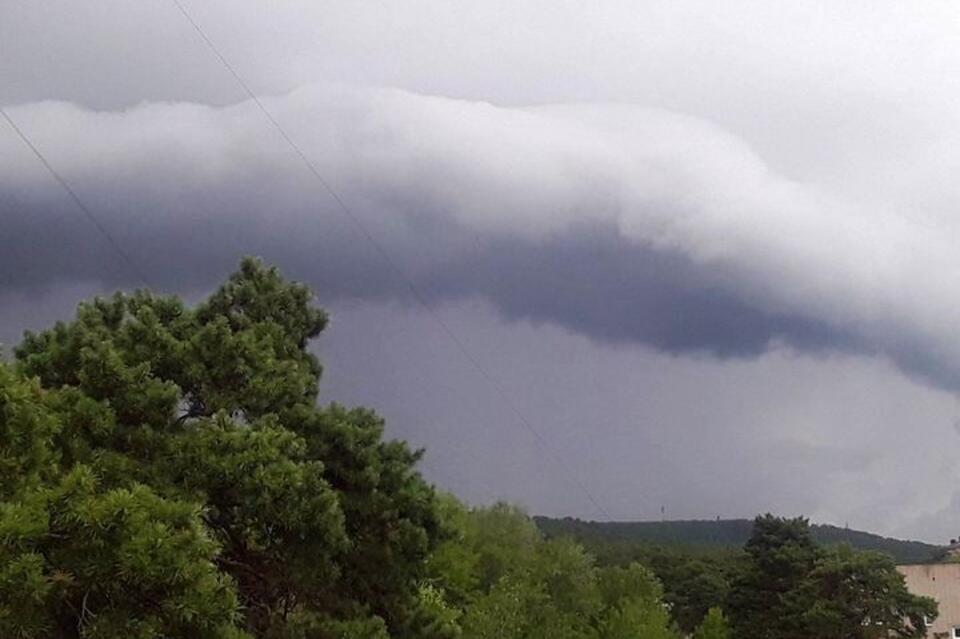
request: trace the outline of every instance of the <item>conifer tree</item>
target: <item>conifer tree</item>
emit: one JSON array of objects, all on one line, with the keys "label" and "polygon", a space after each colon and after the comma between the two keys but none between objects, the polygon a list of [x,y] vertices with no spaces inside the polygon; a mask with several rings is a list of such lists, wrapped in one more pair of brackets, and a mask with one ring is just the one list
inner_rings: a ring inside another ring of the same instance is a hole
[{"label": "conifer tree", "polygon": [[179,299],[140,291],[82,303],[73,320],[27,336],[15,351],[16,363],[0,373],[0,637],[159,637],[163,636],[254,637],[427,637],[435,625],[419,596],[426,557],[442,537],[434,493],[415,470],[420,454],[400,442],[383,440],[383,421],[370,410],[316,405],[321,366],[308,347],[328,323],[326,314],[312,304],[309,289],[248,258],[221,288],[193,309]]}]

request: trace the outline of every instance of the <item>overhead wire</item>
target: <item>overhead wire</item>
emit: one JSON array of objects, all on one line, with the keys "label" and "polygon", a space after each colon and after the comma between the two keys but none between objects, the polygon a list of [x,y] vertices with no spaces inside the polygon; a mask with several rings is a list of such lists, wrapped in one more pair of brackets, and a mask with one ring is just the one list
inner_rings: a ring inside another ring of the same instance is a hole
[{"label": "overhead wire", "polygon": [[131,271],[145,287],[151,288],[150,282],[128,253],[123,248],[106,226],[99,219],[92,209],[88,207],[62,175],[53,167],[44,154],[10,115],[7,110],[0,106],[0,114],[21,141],[36,157],[45,169],[65,192],[75,205],[111,247]]},{"label": "overhead wire", "polygon": [[[201,26],[193,17],[180,0],[169,0],[192,27],[209,50],[233,78],[281,137],[291,148],[364,238],[370,243],[381,258],[403,281],[417,303],[425,309],[462,355],[503,401],[524,427],[534,438],[543,452],[560,468],[566,467],[552,450],[541,433],[532,424],[509,397],[498,381],[486,370],[449,325],[431,306],[424,295],[362,221],[353,212],[320,172],[316,166],[271,113],[235,68],[226,58]],[[579,478],[570,473],[569,478],[597,511],[607,519],[611,519],[610,515]]]},{"label": "overhead wire", "polygon": [[[233,78],[282,139],[291,149],[368,243],[373,247],[384,263],[402,279],[414,300],[426,311],[469,364],[500,398],[523,427],[531,434],[538,446],[559,468],[565,469],[564,463],[552,450],[545,438],[516,405],[496,378],[484,367],[450,326],[429,303],[426,297],[359,217],[352,211],[303,150],[270,112],[249,85],[231,64],[182,3],[178,0],[170,0],[184,19],[188,22],[208,49]],[[0,105],[0,114],[21,141],[32,153],[90,223],[143,285],[152,288],[150,281],[129,254],[99,218],[5,109]],[[608,520],[612,518],[600,502],[576,475],[564,471],[568,478],[587,499],[594,509]]]},{"label": "overhead wire", "polygon": [[[565,468],[563,461],[554,453],[545,439],[508,396],[500,383],[483,366],[444,319],[433,309],[422,292],[397,263],[382,244],[344,201],[307,155],[266,107],[237,70],[228,60],[180,0],[170,0],[184,19],[189,23],[206,47],[234,79],[247,96],[322,186],[339,208],[391,269],[402,279],[416,302],[425,309],[461,354],[502,400],[523,426],[534,438],[543,452],[561,469]],[[612,519],[607,511],[581,480],[573,474],[568,474],[569,479],[587,499],[596,511],[607,519]]]}]

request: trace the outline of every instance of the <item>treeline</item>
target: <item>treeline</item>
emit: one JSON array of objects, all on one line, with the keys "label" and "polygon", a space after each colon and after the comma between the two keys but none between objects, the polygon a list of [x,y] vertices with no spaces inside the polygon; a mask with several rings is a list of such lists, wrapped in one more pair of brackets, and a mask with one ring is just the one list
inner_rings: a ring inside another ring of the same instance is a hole
[{"label": "treeline", "polygon": [[[469,510],[449,496],[442,500],[442,509],[455,535],[440,545],[429,558],[425,591],[449,622],[466,638],[578,639],[583,638],[624,639],[639,637],[655,639],[677,637],[659,582],[649,569],[635,562],[620,566],[598,567],[593,557],[580,545],[569,539],[546,540],[531,519],[514,507],[504,504]],[[711,621],[725,629],[725,621],[718,613]]]},{"label": "treeline", "polygon": [[923,618],[935,615],[934,602],[909,595],[888,556],[818,547],[805,521],[759,517],[741,556],[697,558],[591,551],[569,537],[546,538],[527,515],[507,504],[471,509],[430,487],[415,470],[421,453],[383,437],[383,421],[369,410],[316,405],[321,366],[307,347],[328,322],[304,286],[284,280],[277,271],[249,258],[212,297],[189,309],[180,299],[142,291],[81,304],[74,319],[23,339],[11,364],[0,364],[0,637],[74,639],[159,638],[264,639],[655,639],[693,634],[700,639],[755,638],[922,636]]},{"label": "treeline", "polygon": [[626,554],[622,545],[593,544],[586,548],[569,537],[545,538],[524,514],[504,504],[468,511],[454,501],[447,503],[461,533],[431,557],[431,582],[450,595],[455,607],[450,619],[459,619],[464,636],[474,638],[517,637],[637,638],[654,637],[730,637],[756,639],[921,637],[937,613],[934,601],[909,594],[889,555],[873,551],[856,551],[846,545],[822,546],[813,539],[808,521],[763,515],[752,522],[750,536],[741,552],[690,552],[682,548],[632,545]]},{"label": "treeline", "polygon": [[[535,517],[537,524],[549,536],[569,535],[587,543],[650,544],[679,547],[699,552],[719,552],[742,549],[752,533],[753,522],[745,519],[674,521],[614,522],[585,521],[574,518]],[[874,550],[888,553],[897,564],[925,563],[937,560],[944,552],[944,547],[916,541],[899,540],[852,529],[814,523],[810,528],[813,539],[823,545],[847,544],[859,550]]]}]

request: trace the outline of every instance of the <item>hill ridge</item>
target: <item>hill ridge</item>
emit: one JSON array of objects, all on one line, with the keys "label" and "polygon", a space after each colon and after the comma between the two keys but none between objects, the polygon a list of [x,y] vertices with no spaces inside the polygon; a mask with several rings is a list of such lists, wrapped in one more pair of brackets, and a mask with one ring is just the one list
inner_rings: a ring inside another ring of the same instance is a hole
[{"label": "hill ridge", "polygon": [[[679,546],[741,548],[750,536],[753,519],[698,519],[651,521],[621,521],[599,522],[569,517],[559,518],[535,516],[534,520],[546,536],[572,536],[583,541],[627,542]],[[847,543],[856,549],[881,551],[891,555],[897,563],[929,563],[943,553],[945,547],[920,541],[899,539],[830,524],[811,524],[811,532],[815,540],[824,545]]]}]

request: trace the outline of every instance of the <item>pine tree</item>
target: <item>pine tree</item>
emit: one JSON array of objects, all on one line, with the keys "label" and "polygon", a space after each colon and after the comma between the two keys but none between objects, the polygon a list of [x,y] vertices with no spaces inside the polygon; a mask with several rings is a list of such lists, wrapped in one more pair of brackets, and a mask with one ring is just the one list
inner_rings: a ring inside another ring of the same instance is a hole
[{"label": "pine tree", "polygon": [[383,421],[370,410],[316,405],[321,366],[308,347],[328,323],[326,313],[312,305],[310,291],[251,258],[207,300],[190,309],[179,299],[140,291],[82,303],[74,319],[37,334],[28,334],[17,349],[14,367],[0,370],[0,637],[158,637],[162,636],[255,637],[420,637],[435,625],[419,597],[426,557],[442,538],[434,492],[415,470],[420,454],[400,442],[383,440]]}]

